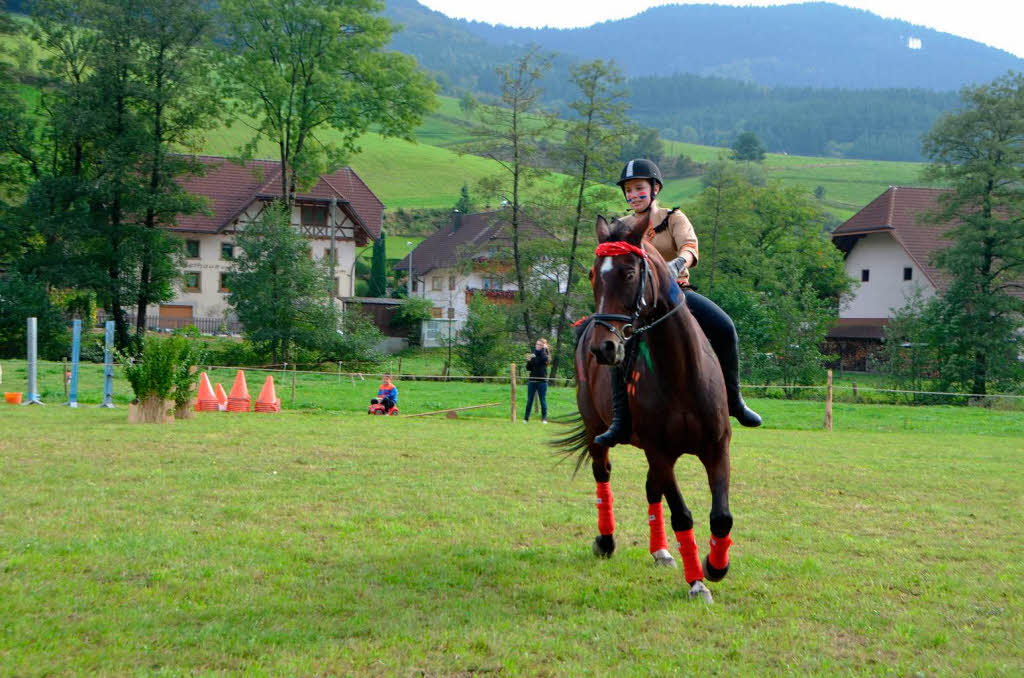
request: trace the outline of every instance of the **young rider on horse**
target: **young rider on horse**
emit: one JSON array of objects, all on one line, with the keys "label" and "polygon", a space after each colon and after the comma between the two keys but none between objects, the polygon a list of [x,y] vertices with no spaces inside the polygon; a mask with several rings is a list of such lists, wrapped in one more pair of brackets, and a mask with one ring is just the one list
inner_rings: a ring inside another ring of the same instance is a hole
[{"label": "young rider on horse", "polygon": [[[636,224],[636,220],[649,216],[649,227],[645,237],[659,252],[668,264],[669,271],[674,275],[690,312],[699,323],[717,356],[723,372],[728,396],[729,413],[744,426],[752,427],[761,426],[761,417],[746,405],[740,393],[739,380],[738,339],[734,324],[726,313],[712,301],[694,291],[689,282],[689,269],[697,265],[698,259],[697,237],[687,216],[677,209],[668,210],[657,205],[656,197],[663,185],[660,171],[656,164],[647,159],[636,159],[628,162],[623,169],[618,183],[633,214],[621,220],[628,225]],[[624,374],[620,368],[613,368],[612,382],[613,418],[608,430],[595,438],[595,443],[608,447],[630,441],[632,429]]]}]

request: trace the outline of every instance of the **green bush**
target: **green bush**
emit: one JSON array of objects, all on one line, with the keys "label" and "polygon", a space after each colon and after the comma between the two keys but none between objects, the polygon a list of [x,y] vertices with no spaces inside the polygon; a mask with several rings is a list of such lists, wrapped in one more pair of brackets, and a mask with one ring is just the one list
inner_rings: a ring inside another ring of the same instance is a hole
[{"label": "green bush", "polygon": [[143,350],[139,356],[131,357],[119,352],[118,356],[122,366],[122,370],[138,400],[154,397],[162,399],[171,398],[178,380],[179,365],[182,354],[188,349],[188,339],[177,336],[166,337],[148,336],[143,341]]},{"label": "green bush", "polygon": [[67,324],[58,308],[51,302],[44,284],[31,277],[13,271],[0,280],[0,357],[15,358],[25,357],[27,352],[27,318],[37,317],[37,349],[40,359],[57,360],[70,355],[70,338]]},{"label": "green bush", "polygon": [[491,303],[480,295],[475,295],[470,303],[468,316],[464,328],[459,334],[459,343],[455,348],[458,363],[462,365],[471,376],[493,376],[504,372],[516,350],[512,339],[513,329],[510,325],[510,317],[505,308]]}]

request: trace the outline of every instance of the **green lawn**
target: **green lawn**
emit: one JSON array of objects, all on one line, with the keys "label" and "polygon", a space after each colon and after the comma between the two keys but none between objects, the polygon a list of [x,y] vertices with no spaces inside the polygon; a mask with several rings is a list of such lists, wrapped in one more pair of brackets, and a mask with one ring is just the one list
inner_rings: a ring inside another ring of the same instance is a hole
[{"label": "green lawn", "polygon": [[[592,480],[586,468],[575,480],[544,445],[559,426],[513,425],[497,418],[435,419],[370,418],[358,412],[363,403],[345,399],[338,411],[288,410],[278,415],[206,414],[167,426],[128,425],[124,409],[0,406],[0,675],[361,675],[373,676],[952,675],[1009,676],[1024,673],[1024,572],[1019,518],[1024,487],[1020,460],[1024,431],[1020,416],[971,409],[840,406],[834,433],[822,433],[815,403],[763,402],[768,428],[734,432],[731,505],[736,520],[731,574],[713,588],[716,605],[687,601],[680,571],[654,568],[647,553],[643,456],[631,447],[613,450],[618,550],[610,561],[589,554],[596,527]],[[676,470],[702,545],[707,541],[708,490],[698,461],[684,456]],[[403,400],[413,400],[422,382],[403,384]]]}]

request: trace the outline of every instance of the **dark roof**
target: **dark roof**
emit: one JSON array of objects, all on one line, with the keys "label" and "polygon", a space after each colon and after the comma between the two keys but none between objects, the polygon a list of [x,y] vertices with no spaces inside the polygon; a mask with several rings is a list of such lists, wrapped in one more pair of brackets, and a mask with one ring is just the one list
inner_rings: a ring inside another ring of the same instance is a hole
[{"label": "dark roof", "polygon": [[831,328],[827,334],[828,339],[875,339],[880,340],[884,338],[884,327],[888,322],[888,318],[840,318],[835,326]]},{"label": "dark roof", "polygon": [[[411,255],[416,275],[421,275],[438,268],[449,268],[468,258],[485,260],[490,258],[490,248],[500,249],[511,246],[511,226],[507,221],[508,209],[456,216],[444,227],[424,240],[408,255],[395,265],[395,270],[408,270]],[[549,238],[553,236],[538,228],[531,222],[524,219],[521,225],[521,236],[528,239],[540,237]]]},{"label": "dark roof", "polygon": [[943,289],[948,283],[948,275],[932,266],[930,262],[932,253],[951,244],[943,235],[952,228],[953,222],[941,224],[925,223],[919,220],[922,215],[940,210],[939,197],[949,189],[906,187],[892,186],[881,195],[832,232],[832,240],[847,254],[859,238],[872,233],[887,232],[892,236],[936,288]]},{"label": "dark roof", "polygon": [[[179,183],[186,192],[207,198],[210,214],[179,215],[171,230],[206,233],[216,233],[231,225],[241,212],[256,200],[270,200],[280,197],[280,161],[251,160],[241,164],[217,156],[197,156],[196,160],[204,166],[205,172],[202,176],[190,176],[180,179]],[[343,167],[330,173],[321,175],[314,186],[296,194],[296,202],[323,202],[335,197],[343,210],[357,225],[357,240],[365,240],[361,236],[377,239],[381,232],[384,205],[351,168]]]}]

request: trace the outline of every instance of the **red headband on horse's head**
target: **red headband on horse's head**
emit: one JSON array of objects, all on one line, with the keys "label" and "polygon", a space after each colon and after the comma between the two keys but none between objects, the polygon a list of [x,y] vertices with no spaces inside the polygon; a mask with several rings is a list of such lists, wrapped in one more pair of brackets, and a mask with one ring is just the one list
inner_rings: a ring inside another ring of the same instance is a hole
[{"label": "red headband on horse's head", "polygon": [[623,241],[616,241],[614,242],[605,242],[598,245],[595,251],[595,255],[600,257],[609,256],[617,256],[629,254],[635,254],[646,259],[648,255],[646,251],[642,248]]}]

